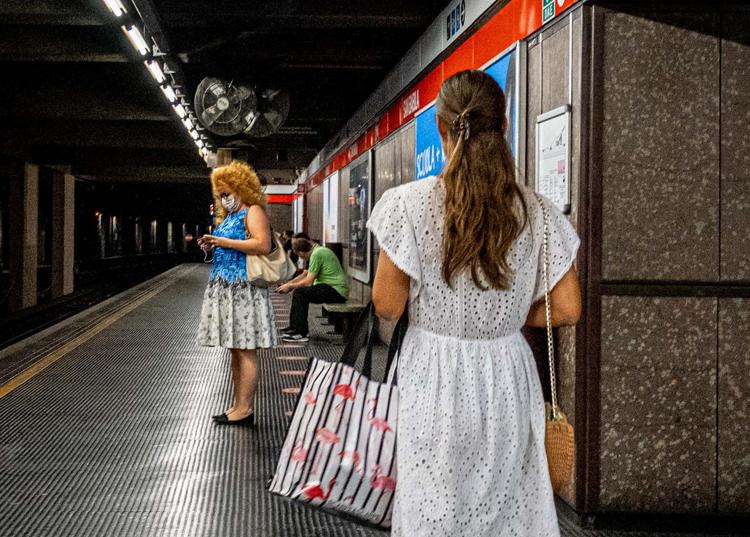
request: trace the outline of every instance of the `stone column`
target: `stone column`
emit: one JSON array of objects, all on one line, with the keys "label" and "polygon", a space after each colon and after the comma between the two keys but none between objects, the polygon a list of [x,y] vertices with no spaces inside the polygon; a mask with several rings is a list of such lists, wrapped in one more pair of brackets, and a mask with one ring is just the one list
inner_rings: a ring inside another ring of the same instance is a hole
[{"label": "stone column", "polygon": [[9,300],[10,310],[14,311],[33,306],[37,304],[37,261],[38,239],[38,206],[39,172],[38,166],[26,162],[18,173],[11,177],[10,205],[12,209],[10,213],[9,231],[11,255],[10,254],[11,290]]},{"label": "stone column", "polygon": [[74,292],[74,257],[75,235],[74,229],[75,219],[75,180],[72,175],[55,172],[53,176],[53,213],[52,218],[53,222],[52,247],[52,297],[56,298]]}]

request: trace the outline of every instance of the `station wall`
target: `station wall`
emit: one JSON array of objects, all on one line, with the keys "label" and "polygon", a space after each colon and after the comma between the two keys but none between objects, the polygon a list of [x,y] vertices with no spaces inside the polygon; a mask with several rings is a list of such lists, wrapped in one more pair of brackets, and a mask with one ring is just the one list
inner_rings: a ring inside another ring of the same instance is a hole
[{"label": "station wall", "polygon": [[[746,125],[750,114],[750,39],[750,13],[730,6],[707,7],[700,2],[660,5],[647,1],[607,2],[582,3],[518,42],[519,80],[519,178],[534,185],[537,117],[566,104],[570,106],[570,218],[582,239],[577,265],[584,292],[584,317],[577,327],[557,330],[559,399],[577,431],[575,481],[559,495],[580,514],[750,514],[748,419],[750,346],[750,255],[745,236],[750,224],[750,135]],[[370,127],[352,149],[355,154],[363,145],[373,153],[373,204],[386,189],[415,179],[415,123],[413,119],[380,141]],[[349,163],[337,167],[338,154],[324,169],[339,169],[339,241],[348,249]],[[476,68],[476,51],[463,44],[444,60],[440,81],[461,68]],[[308,180],[308,229],[319,234],[322,227],[322,187]],[[368,300],[369,286],[352,278],[352,301]],[[544,352],[537,352],[541,378],[546,377]],[[371,275],[377,263],[378,247],[374,244]]]}]

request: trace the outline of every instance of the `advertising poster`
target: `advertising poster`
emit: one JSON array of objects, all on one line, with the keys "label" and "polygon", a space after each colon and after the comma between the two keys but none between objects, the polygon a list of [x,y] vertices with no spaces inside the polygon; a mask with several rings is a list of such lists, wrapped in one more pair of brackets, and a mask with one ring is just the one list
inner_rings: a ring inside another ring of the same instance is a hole
[{"label": "advertising poster", "polygon": [[300,197],[296,197],[293,202],[293,229],[296,233],[304,231],[303,226],[303,218],[304,202],[304,198]]},{"label": "advertising poster", "polygon": [[[435,115],[435,105],[433,104],[418,113],[416,117],[415,172],[416,180],[439,174],[443,167],[445,161]],[[506,97],[506,113],[509,123],[509,128],[506,134],[506,138],[514,155],[518,156],[516,96],[517,92],[516,61],[516,49],[514,48],[487,67],[485,71],[496,80],[505,93]]]},{"label": "advertising poster", "polygon": [[538,116],[536,138],[537,142],[536,161],[536,181],[535,190],[550,199],[565,214],[570,213],[569,140],[570,136],[570,110],[567,105]]},{"label": "advertising poster", "polygon": [[370,273],[370,259],[371,255],[370,234],[366,227],[370,212],[371,194],[371,152],[369,151],[351,165],[348,198],[350,235],[349,236],[349,273],[356,279],[365,283],[369,283]]},{"label": "advertising poster", "polygon": [[339,172],[337,171],[327,178],[323,185],[323,192],[324,198],[323,203],[324,207],[323,222],[323,244],[334,243],[338,242],[338,210],[339,188]]},{"label": "advertising poster", "polygon": [[506,117],[508,118],[509,128],[506,133],[506,138],[512,150],[514,156],[518,156],[516,99],[517,88],[516,77],[516,48],[514,50],[506,54],[485,69],[486,72],[496,80],[505,93],[506,99]]}]

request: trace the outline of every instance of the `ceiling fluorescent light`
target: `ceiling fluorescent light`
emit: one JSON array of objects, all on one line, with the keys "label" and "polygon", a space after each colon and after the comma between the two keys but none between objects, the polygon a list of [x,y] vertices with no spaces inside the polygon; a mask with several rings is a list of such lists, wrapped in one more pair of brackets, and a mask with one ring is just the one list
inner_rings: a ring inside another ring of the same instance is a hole
[{"label": "ceiling fluorescent light", "polygon": [[170,103],[176,101],[177,98],[175,93],[172,87],[169,84],[161,86],[161,88],[162,92]]},{"label": "ceiling fluorescent light", "polygon": [[194,127],[193,122],[189,119],[191,118],[184,118],[182,121],[184,125],[188,131],[192,131]]},{"label": "ceiling fluorescent light", "polygon": [[146,55],[149,50],[148,44],[137,27],[132,25],[130,26],[122,26],[121,28],[128,38],[135,49],[142,55]]},{"label": "ceiling fluorescent light", "polygon": [[196,130],[191,130],[190,133],[191,137],[195,140],[197,140],[199,139],[199,135]]},{"label": "ceiling fluorescent light", "polygon": [[127,11],[119,0],[104,0],[104,2],[111,12],[117,17],[121,17]]},{"label": "ceiling fluorescent light", "polygon": [[164,74],[160,66],[157,61],[153,60],[148,60],[144,62],[144,63],[148,69],[152,76],[159,84],[163,83],[166,79]]},{"label": "ceiling fluorescent light", "polygon": [[186,116],[186,112],[184,108],[181,104],[176,104],[178,105],[173,105],[173,108],[180,118],[184,118]]}]

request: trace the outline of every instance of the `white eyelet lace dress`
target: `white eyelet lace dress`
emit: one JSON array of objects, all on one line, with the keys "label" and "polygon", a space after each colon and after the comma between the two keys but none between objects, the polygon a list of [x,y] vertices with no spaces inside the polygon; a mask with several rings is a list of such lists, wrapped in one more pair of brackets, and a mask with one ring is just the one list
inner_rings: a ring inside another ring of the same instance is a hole
[{"label": "white eyelet lace dress", "polygon": [[[544,447],[544,401],[533,355],[520,331],[526,320],[530,306],[545,295],[541,275],[542,264],[543,214],[533,191],[523,188],[531,222],[512,246],[507,259],[515,274],[511,290],[480,290],[466,273],[455,278],[452,290],[441,278],[444,189],[440,179],[430,178],[386,191],[367,224],[388,256],[411,280],[409,308],[410,324],[398,363],[399,400],[397,460],[397,483],[391,535],[409,537],[490,537],[559,537],[559,532]],[[554,286],[572,266],[580,241],[564,215],[546,199],[550,217],[550,286]]]}]

